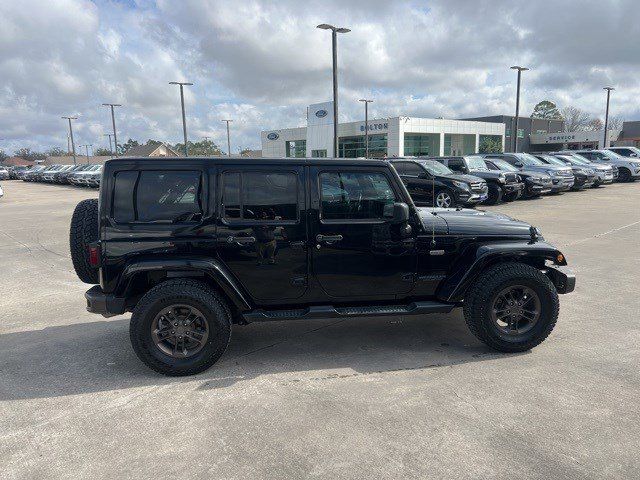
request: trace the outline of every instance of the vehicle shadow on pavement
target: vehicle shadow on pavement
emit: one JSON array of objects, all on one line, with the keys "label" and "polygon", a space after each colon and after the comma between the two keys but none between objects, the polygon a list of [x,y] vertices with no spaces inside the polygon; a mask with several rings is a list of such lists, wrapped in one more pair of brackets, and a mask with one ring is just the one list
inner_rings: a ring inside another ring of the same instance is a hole
[{"label": "vehicle shadow on pavement", "polygon": [[238,383],[268,375],[282,375],[276,379],[281,383],[351,377],[402,371],[446,367],[489,359],[506,359],[510,357],[488,349],[469,333],[460,312],[420,317],[354,318],[346,319],[260,323],[235,327],[229,348],[219,362],[207,371],[192,377],[166,377],[151,371],[138,360],[129,344],[128,319],[101,321],[46,328],[42,330],[12,333],[0,335],[0,360],[1,364],[0,401],[33,398],[44,398],[157,385],[197,382],[196,389],[202,390],[229,387]]}]

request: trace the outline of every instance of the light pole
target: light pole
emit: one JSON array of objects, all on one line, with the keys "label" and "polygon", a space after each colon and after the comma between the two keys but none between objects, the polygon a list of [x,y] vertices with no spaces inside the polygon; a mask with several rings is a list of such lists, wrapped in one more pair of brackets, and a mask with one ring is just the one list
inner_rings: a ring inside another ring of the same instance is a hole
[{"label": "light pole", "polygon": [[120,104],[108,103],[104,103],[101,105],[105,106],[109,106],[111,111],[112,123],[114,141],[115,149],[114,154],[115,152],[115,157],[118,157],[118,153],[117,151],[118,145],[117,140],[116,127],[115,122],[114,107],[118,107],[123,106]]},{"label": "light pole", "polygon": [[71,120],[75,120],[79,117],[75,117],[63,116],[60,118],[66,119],[68,120],[69,128],[71,142],[73,161],[74,159],[74,166],[76,163],[76,156],[74,140],[73,136],[72,125]]},{"label": "light pole", "polygon": [[103,134],[103,136],[108,136],[109,140],[109,149],[113,156],[113,151],[111,138],[111,134]]},{"label": "light pole", "polygon": [[174,85],[179,85],[181,102],[182,116],[183,128],[184,144],[185,156],[188,156],[187,136],[186,123],[185,109],[184,102],[184,95],[183,88],[185,85],[190,86],[194,83],[186,82],[169,82],[169,84]]},{"label": "light pole", "polygon": [[84,145],[79,145],[79,147],[85,147],[86,149],[86,159],[87,159],[86,163],[89,164],[89,147],[91,147],[94,145],[92,144],[86,144]]},{"label": "light pole", "polygon": [[230,158],[231,154],[230,137],[230,132],[229,123],[233,121],[233,120],[228,119],[224,119],[220,121],[226,122],[227,139],[228,147],[228,155]]},{"label": "light pole", "polygon": [[333,111],[334,133],[334,137],[333,146],[335,159],[339,156],[338,150],[339,146],[338,139],[338,90],[337,67],[337,33],[347,33],[351,31],[350,29],[335,26],[327,24],[321,24],[316,27],[318,28],[332,31],[332,60],[333,82]]},{"label": "light pole", "polygon": [[610,97],[611,91],[616,89],[613,87],[604,87],[603,89],[607,91],[606,110],[605,116],[604,133],[604,147],[602,148],[607,148],[609,147],[608,142],[608,127],[609,107]]},{"label": "light pole", "polygon": [[515,131],[516,132],[512,133],[514,137],[514,142],[513,149],[514,153],[517,153],[518,149],[517,148],[518,134],[519,112],[520,91],[521,79],[521,75],[522,71],[530,70],[526,67],[518,66],[512,66],[510,68],[518,71],[517,76],[517,87],[516,102],[515,125]]},{"label": "light pole", "polygon": [[373,100],[367,99],[360,99],[359,102],[363,102],[365,106],[365,158],[369,158],[369,139],[368,118],[368,104],[373,102]]}]

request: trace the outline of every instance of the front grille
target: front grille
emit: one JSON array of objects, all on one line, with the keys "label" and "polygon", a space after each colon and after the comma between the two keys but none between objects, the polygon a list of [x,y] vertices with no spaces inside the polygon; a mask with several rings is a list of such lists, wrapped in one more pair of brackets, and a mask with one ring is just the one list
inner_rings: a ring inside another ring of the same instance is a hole
[{"label": "front grille", "polygon": [[550,178],[543,178],[542,181],[542,183],[546,185],[547,184],[552,184],[552,179]]},{"label": "front grille", "polygon": [[470,185],[472,191],[477,192],[482,192],[486,190],[486,183],[482,182],[472,182]]},{"label": "front grille", "polygon": [[560,171],[558,176],[569,177],[573,176],[573,173],[570,171]]},{"label": "front grille", "polygon": [[512,174],[505,174],[505,179],[507,183],[514,183],[518,181],[518,175],[516,174],[510,173]]}]

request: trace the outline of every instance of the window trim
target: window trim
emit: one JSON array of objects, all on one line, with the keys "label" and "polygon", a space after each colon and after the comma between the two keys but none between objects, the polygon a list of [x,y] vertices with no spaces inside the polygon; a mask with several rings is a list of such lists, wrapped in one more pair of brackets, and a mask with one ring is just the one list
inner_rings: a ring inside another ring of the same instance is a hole
[{"label": "window trim", "polygon": [[[226,225],[232,225],[236,226],[247,225],[272,225],[276,226],[287,225],[296,225],[300,223],[301,216],[300,213],[300,176],[298,171],[286,169],[277,169],[243,168],[233,167],[229,169],[221,169],[219,172],[219,190],[220,194],[219,201],[219,217],[221,222]],[[296,195],[296,219],[280,220],[264,220],[237,218],[230,218],[225,216],[225,174],[239,173],[239,200],[240,214],[243,215],[244,210],[243,187],[244,182],[243,177],[243,173],[286,173],[295,175]]]},{"label": "window trim", "polygon": [[336,168],[319,169],[316,178],[316,186],[318,194],[318,218],[320,223],[324,225],[339,224],[370,224],[374,225],[388,223],[389,220],[385,219],[368,218],[358,219],[354,218],[328,219],[323,218],[322,197],[322,192],[321,175],[329,173],[359,173],[364,174],[371,173],[380,174],[384,176],[392,190],[395,197],[394,202],[404,201],[402,196],[395,183],[390,177],[387,170],[367,169],[357,168],[346,168],[342,169]]},{"label": "window trim", "polygon": [[[206,172],[199,168],[185,169],[184,167],[180,168],[168,168],[151,167],[147,168],[126,168],[112,171],[112,182],[113,186],[110,193],[110,206],[109,219],[116,225],[124,226],[131,225],[154,225],[187,226],[200,224],[207,216],[207,200],[205,194],[204,184]],[[138,220],[138,189],[141,177],[143,172],[162,172],[166,173],[185,172],[194,172],[198,174],[198,189],[196,198],[200,209],[201,220],[176,222],[169,220]],[[137,174],[133,190],[133,202],[134,220],[127,222],[118,222],[115,218],[114,207],[114,203],[116,187],[116,175],[123,172],[134,172]]]}]

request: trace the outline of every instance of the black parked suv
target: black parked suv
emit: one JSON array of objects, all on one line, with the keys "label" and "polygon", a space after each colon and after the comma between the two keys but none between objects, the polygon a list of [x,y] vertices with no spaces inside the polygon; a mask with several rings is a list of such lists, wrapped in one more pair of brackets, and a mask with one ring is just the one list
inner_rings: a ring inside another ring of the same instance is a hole
[{"label": "black parked suv", "polygon": [[518,174],[514,172],[506,172],[491,170],[485,163],[483,157],[476,155],[468,155],[464,156],[440,157],[431,157],[430,159],[441,162],[455,173],[468,174],[481,178],[487,183],[488,191],[488,197],[484,203],[491,205],[499,203],[502,201],[513,201],[520,197],[524,190],[524,184]]},{"label": "black parked suv", "polygon": [[545,174],[550,176],[552,180],[551,193],[557,193],[567,191],[571,189],[575,181],[571,168],[567,166],[548,165],[532,155],[527,153],[504,153],[500,154],[482,154],[483,157],[489,159],[501,159],[522,171],[537,174]]},{"label": "black parked suv", "polygon": [[70,243],[74,267],[81,280],[95,285],[86,292],[87,310],[107,316],[132,312],[129,335],[135,352],[148,367],[167,375],[186,375],[204,371],[221,357],[230,339],[232,325],[258,321],[444,313],[462,305],[466,322],[473,333],[490,347],[503,352],[520,352],[536,346],[550,334],[559,315],[558,293],[572,292],[576,278],[562,267],[567,263],[562,253],[545,241],[536,228],[507,216],[471,210],[416,208],[395,170],[383,160],[202,158],[148,159],[124,158],[105,162],[99,198],[79,202],[71,218]]},{"label": "black parked suv", "polygon": [[410,157],[400,158],[389,160],[400,176],[416,205],[432,205],[444,208],[448,208],[460,206],[471,207],[485,201],[488,196],[487,183],[482,179],[474,175],[457,174],[436,160]]},{"label": "black parked suv", "polygon": [[552,182],[551,176],[545,173],[526,171],[528,170],[521,170],[502,159],[496,158],[485,158],[485,163],[489,169],[496,171],[515,173],[524,181],[524,190],[522,196],[524,198],[534,198],[551,192]]}]

